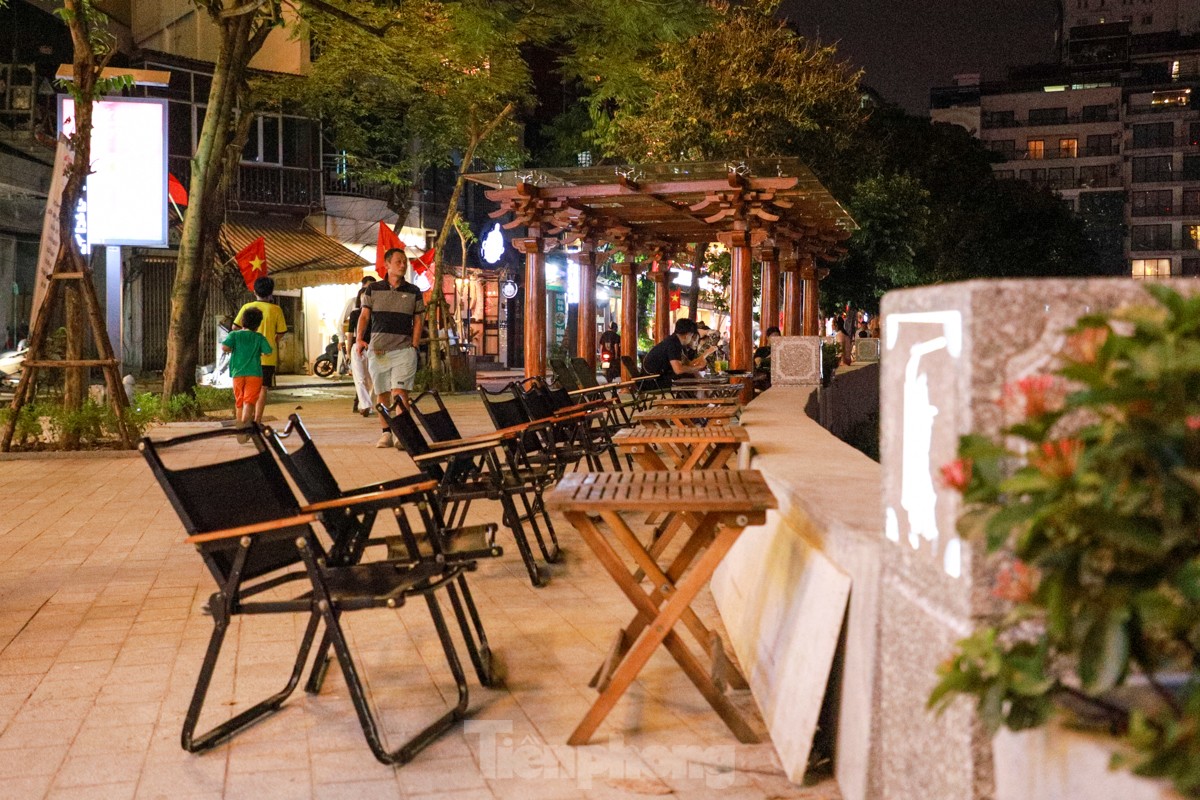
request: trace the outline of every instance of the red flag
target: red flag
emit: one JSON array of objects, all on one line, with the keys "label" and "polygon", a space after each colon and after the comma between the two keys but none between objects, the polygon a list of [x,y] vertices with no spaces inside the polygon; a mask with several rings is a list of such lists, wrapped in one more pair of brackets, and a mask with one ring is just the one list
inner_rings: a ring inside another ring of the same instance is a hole
[{"label": "red flag", "polygon": [[187,191],[181,182],[172,174],[168,173],[168,196],[171,202],[179,206],[184,207],[188,207],[188,196]]},{"label": "red flag", "polygon": [[389,249],[404,249],[404,245],[393,230],[381,221],[379,227],[377,242],[376,265],[376,271],[381,281],[387,278],[387,268],[383,258]]},{"label": "red flag", "polygon": [[238,265],[248,289],[253,292],[253,286],[256,279],[267,275],[267,267],[264,237],[259,237],[237,253],[235,257]]},{"label": "red flag", "polygon": [[434,271],[433,267],[435,250],[432,247],[420,256],[411,260],[410,265],[413,271],[414,283],[420,288],[422,292],[428,291],[432,286],[433,275]]},{"label": "red flag", "polygon": [[681,289],[675,289],[670,291],[669,300],[669,309],[672,311],[678,311],[681,307]]}]

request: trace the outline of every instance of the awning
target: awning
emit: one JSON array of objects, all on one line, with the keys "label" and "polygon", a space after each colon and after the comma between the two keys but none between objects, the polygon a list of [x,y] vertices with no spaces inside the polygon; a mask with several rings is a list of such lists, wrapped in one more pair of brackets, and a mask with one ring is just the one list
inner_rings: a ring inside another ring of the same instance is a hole
[{"label": "awning", "polygon": [[368,262],[327,235],[315,230],[300,219],[240,214],[230,214],[222,228],[220,238],[226,260],[261,236],[265,242],[269,277],[275,280],[277,289],[290,290],[321,285],[358,283]]}]

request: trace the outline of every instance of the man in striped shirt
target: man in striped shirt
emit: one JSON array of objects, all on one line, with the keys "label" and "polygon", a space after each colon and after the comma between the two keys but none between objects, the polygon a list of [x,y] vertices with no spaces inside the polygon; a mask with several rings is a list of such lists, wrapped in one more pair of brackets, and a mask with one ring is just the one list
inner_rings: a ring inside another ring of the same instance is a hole
[{"label": "man in striped shirt", "polygon": [[[409,259],[401,248],[387,250],[384,260],[387,267],[387,278],[367,286],[362,295],[362,311],[358,321],[356,350],[359,354],[369,346],[368,368],[379,402],[389,406],[396,397],[407,406],[417,367],[417,351],[414,345],[420,340],[425,304],[419,288],[405,279]],[[390,431],[384,421],[378,447],[390,447],[393,443]]]}]

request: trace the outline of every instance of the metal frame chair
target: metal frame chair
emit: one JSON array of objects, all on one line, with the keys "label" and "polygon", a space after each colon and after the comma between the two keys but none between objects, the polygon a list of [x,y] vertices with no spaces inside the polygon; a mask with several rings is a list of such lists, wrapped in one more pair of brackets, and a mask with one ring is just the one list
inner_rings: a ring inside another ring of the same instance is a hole
[{"label": "metal frame chair", "polygon": [[[467,713],[467,681],[434,593],[454,581],[463,565],[409,560],[344,565],[331,563],[312,525],[345,508],[360,513],[407,503],[412,496],[435,486],[426,482],[301,507],[267,446],[259,426],[251,429],[252,454],[234,444],[234,437],[246,431],[228,428],[156,442],[144,437],[140,449],[188,534],[188,542],[196,546],[218,587],[207,605],[215,625],[183,725],[180,744],[191,753],[210,749],[280,708],[297,686],[319,625],[324,622],[328,639],[336,655],[366,740],[376,758],[384,764],[405,763]],[[457,688],[457,704],[396,749],[388,751],[340,621],[344,613],[373,608],[397,608],[414,595],[424,597]],[[307,613],[309,618],[293,668],[284,688],[199,736],[195,732],[230,621],[238,615]],[[210,459],[195,465],[195,445],[220,443],[227,442],[233,457]],[[274,599],[278,591],[303,580],[302,591],[284,599]],[[181,467],[168,466],[182,450]]]},{"label": "metal frame chair", "polygon": [[[464,572],[474,570],[478,559],[502,556],[503,551],[495,542],[496,524],[450,528],[446,527],[436,491],[414,491],[410,505],[418,512],[424,536],[418,536],[403,507],[392,507],[399,530],[399,536],[370,537],[378,510],[373,508],[360,512],[350,507],[326,512],[325,527],[336,535],[327,555],[330,563],[349,565],[359,562],[368,546],[385,545],[390,560],[431,561],[464,566],[454,583],[447,586],[447,593],[471,660],[481,684],[485,686],[497,685],[486,635]],[[346,490],[341,488],[298,415],[291,414],[283,433],[268,427],[264,430],[269,447],[309,503],[322,503],[429,481],[423,474]],[[307,687],[310,692],[316,692],[328,663],[328,640],[327,636],[318,650],[318,656]],[[285,439],[298,438],[299,444],[289,451]]]},{"label": "metal frame chair", "polygon": [[[551,533],[552,548],[548,547],[541,531],[533,517],[526,493],[531,490],[524,483],[506,474],[497,450],[501,448],[500,438],[464,440],[461,446],[434,448],[429,445],[409,410],[399,405],[390,409],[379,403],[377,409],[416,466],[427,477],[437,482],[438,492],[452,527],[460,527],[472,503],[478,499],[497,500],[501,503],[503,524],[510,529],[533,586],[539,587],[548,582],[549,576],[543,574],[536,563],[522,522],[530,521],[538,546],[548,564],[561,558],[556,537]],[[528,513],[523,517],[518,511],[514,498],[519,496]]]}]

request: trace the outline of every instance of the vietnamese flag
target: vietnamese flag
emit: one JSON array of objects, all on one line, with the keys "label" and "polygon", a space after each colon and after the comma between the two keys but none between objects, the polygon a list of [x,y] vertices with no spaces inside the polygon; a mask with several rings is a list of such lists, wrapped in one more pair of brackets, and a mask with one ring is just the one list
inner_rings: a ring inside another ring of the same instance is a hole
[{"label": "vietnamese flag", "polygon": [[168,196],[171,202],[180,207],[188,207],[188,196],[186,188],[183,185],[173,174],[168,173]]},{"label": "vietnamese flag", "polygon": [[383,222],[380,221],[377,241],[376,264],[376,271],[380,280],[385,280],[387,276],[387,269],[384,258],[388,250],[395,248],[403,250],[404,246],[395,232]]},{"label": "vietnamese flag", "polygon": [[424,292],[428,291],[432,286],[433,275],[434,249],[430,248],[425,253],[411,261],[410,265],[412,269],[414,278],[414,283]]},{"label": "vietnamese flag", "polygon": [[256,279],[267,276],[267,267],[265,247],[265,240],[260,236],[236,254],[235,258],[248,289],[253,293],[253,286]]},{"label": "vietnamese flag", "polygon": [[678,311],[681,307],[681,289],[675,289],[670,291],[669,300],[669,311]]}]

